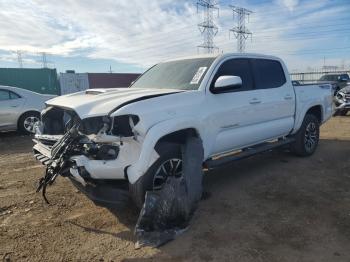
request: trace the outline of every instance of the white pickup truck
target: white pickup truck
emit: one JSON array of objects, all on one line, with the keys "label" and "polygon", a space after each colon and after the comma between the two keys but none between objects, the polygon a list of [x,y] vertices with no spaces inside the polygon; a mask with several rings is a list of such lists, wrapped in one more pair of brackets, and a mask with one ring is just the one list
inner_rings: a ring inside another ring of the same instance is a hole
[{"label": "white pickup truck", "polygon": [[308,156],[314,153],[318,144],[320,125],[330,118],[333,110],[331,85],[320,85],[293,86],[285,64],[277,57],[254,54],[222,54],[191,57],[167,61],[153,66],[137,79],[129,88],[101,89],[88,90],[55,98],[47,102],[47,107],[42,113],[42,120],[37,129],[34,150],[35,157],[47,166],[48,175],[41,183],[51,184],[57,174],[71,178],[72,182],[96,202],[113,201],[115,196],[109,189],[119,185],[118,181],[125,181],[135,205],[142,206],[146,190],[159,190],[169,176],[182,176],[182,156],[180,148],[188,136],[195,136],[201,139],[204,152],[203,167],[211,168],[279,146],[290,145],[291,151],[301,156]]}]

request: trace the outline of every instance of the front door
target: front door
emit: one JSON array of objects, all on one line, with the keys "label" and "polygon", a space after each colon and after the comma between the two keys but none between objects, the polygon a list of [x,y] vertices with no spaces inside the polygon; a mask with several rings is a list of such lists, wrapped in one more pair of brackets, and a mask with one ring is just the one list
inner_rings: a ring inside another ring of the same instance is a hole
[{"label": "front door", "polygon": [[210,136],[214,138],[209,146],[210,150],[210,155],[213,155],[240,148],[255,144],[264,140],[267,134],[263,130],[263,123],[261,123],[263,104],[261,94],[261,90],[255,90],[251,67],[249,59],[241,58],[225,60],[219,68],[213,79],[210,90],[213,90],[216,79],[221,76],[228,75],[239,76],[242,80],[242,86],[223,93],[217,93],[209,92],[208,97],[209,110],[212,110],[208,121],[208,125],[212,125]]}]

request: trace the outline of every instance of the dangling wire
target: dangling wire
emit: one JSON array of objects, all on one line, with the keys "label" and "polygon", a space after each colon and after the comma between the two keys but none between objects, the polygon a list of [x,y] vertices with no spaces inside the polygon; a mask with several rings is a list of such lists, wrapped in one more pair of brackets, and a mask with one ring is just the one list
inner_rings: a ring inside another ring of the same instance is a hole
[{"label": "dangling wire", "polygon": [[77,132],[78,125],[73,127],[51,148],[51,161],[46,168],[45,175],[39,180],[39,184],[36,190],[37,194],[42,189],[42,195],[46,203],[50,204],[46,196],[46,190],[47,186],[52,184],[58,176],[62,174],[67,162],[65,159],[66,154],[71,148],[72,143],[79,137],[79,132]]}]

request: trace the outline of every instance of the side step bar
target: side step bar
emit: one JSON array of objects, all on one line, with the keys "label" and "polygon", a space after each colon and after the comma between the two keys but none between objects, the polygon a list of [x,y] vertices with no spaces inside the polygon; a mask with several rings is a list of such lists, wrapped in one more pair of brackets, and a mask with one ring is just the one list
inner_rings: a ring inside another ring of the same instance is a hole
[{"label": "side step bar", "polygon": [[210,170],[219,167],[221,167],[230,163],[231,162],[243,159],[255,155],[259,153],[265,152],[275,148],[283,146],[291,143],[295,141],[295,139],[291,137],[290,138],[286,138],[282,140],[279,140],[275,142],[267,142],[251,147],[244,149],[241,151],[228,155],[220,157],[208,159],[204,164],[204,167]]}]

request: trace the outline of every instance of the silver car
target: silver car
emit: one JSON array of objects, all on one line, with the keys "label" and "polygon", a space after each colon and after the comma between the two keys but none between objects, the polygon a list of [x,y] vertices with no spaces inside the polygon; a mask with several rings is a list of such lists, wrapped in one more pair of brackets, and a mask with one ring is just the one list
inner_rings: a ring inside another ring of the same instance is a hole
[{"label": "silver car", "polygon": [[0,131],[8,131],[17,130],[25,134],[35,133],[35,125],[40,119],[40,112],[44,109],[46,101],[56,96],[52,95],[45,95],[29,91],[24,89],[13,87],[0,85]]}]

